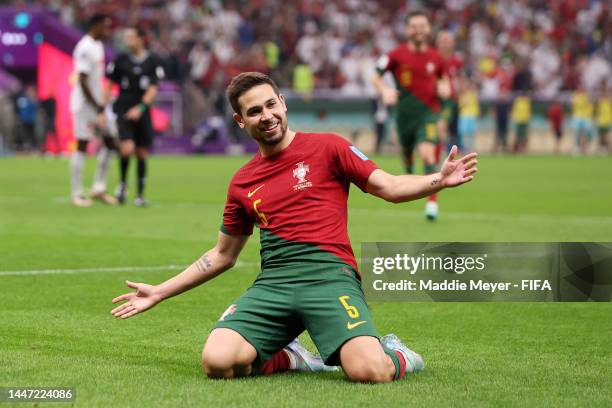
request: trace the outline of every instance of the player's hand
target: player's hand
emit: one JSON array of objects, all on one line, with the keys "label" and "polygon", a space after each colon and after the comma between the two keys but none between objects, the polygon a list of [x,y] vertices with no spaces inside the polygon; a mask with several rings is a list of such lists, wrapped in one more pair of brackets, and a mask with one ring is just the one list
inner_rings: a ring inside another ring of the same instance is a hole
[{"label": "player's hand", "polygon": [[115,303],[123,301],[127,301],[111,311],[112,315],[118,318],[125,319],[137,314],[145,311],[151,308],[161,301],[161,299],[155,292],[155,288],[154,286],[142,283],[136,283],[129,281],[125,281],[128,287],[135,289],[135,291],[118,296],[111,301]]},{"label": "player's hand", "polygon": [[451,85],[450,81],[446,78],[444,78],[437,81],[437,92],[439,97],[443,99],[449,99],[451,96],[452,92]]},{"label": "player's hand", "polygon": [[142,111],[140,107],[138,105],[129,109],[125,115],[123,116],[127,119],[133,121],[138,121],[142,115]]},{"label": "player's hand", "polygon": [[383,103],[388,106],[392,106],[396,104],[399,98],[399,91],[396,89],[388,88],[384,88],[384,89],[381,95]]},{"label": "player's hand", "polygon": [[477,153],[471,153],[460,159],[455,160],[458,150],[455,144],[443,164],[440,172],[441,176],[441,184],[445,187],[455,187],[473,180],[474,175],[477,171]]}]

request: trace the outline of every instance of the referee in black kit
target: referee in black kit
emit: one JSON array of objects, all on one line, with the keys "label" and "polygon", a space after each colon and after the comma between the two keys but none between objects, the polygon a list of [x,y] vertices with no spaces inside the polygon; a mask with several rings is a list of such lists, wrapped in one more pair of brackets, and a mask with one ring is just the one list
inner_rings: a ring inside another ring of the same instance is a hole
[{"label": "referee in black kit", "polygon": [[117,127],[120,143],[120,183],[117,193],[117,198],[120,204],[124,204],[126,200],[127,186],[127,174],[130,157],[135,154],[138,162],[137,167],[138,186],[135,206],[144,207],[149,203],[144,199],[144,192],[147,169],[147,158],[153,142],[154,133],[150,113],[150,109],[158,91],[158,81],[164,77],[164,72],[159,59],[148,51],[145,31],[138,27],[127,27],[124,31],[124,44],[128,52],[120,54],[114,62],[107,64],[107,77],[113,82],[119,85],[120,91],[118,96],[113,105],[113,110],[117,117]]}]

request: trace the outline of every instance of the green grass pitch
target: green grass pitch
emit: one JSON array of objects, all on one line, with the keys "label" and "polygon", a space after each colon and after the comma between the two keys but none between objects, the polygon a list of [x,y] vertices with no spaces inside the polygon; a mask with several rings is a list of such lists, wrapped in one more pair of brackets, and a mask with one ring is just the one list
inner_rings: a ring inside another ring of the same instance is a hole
[{"label": "green grass pitch", "polygon": [[[210,329],[227,306],[248,287],[258,273],[259,249],[257,232],[244,251],[237,267],[207,284],[124,322],[111,317],[111,298],[125,291],[125,279],[156,284],[176,273],[214,243],[221,218],[228,180],[246,158],[200,157],[155,157],[150,162],[149,208],[96,206],[79,210],[68,205],[68,164],[66,160],[0,159],[0,305],[0,386],[74,386],[77,390],[76,406],[177,406],[345,407],[467,406],[612,406],[612,304],[584,303],[372,303],[372,312],[381,333],[394,332],[425,357],[427,370],[404,381],[375,386],[348,383],[340,373],[314,374],[290,374],[230,381],[207,380],[200,371],[200,351]],[[351,188],[349,231],[357,254],[362,241],[612,241],[612,159],[603,157],[482,157],[476,181],[464,187],[441,193],[441,216],[437,223],[428,225],[423,216],[423,202],[391,205]],[[386,170],[397,173],[402,169],[397,157],[379,157],[374,159]],[[94,161],[89,159],[87,182],[91,181]],[[118,178],[114,168],[109,180]]]}]

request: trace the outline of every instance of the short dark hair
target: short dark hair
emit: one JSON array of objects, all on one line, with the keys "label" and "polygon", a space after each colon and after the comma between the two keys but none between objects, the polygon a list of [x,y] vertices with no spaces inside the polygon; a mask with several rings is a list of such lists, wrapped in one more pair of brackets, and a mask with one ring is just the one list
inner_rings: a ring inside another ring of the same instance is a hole
[{"label": "short dark hair", "polygon": [[148,48],[149,44],[149,39],[147,31],[142,27],[138,25],[129,25],[125,27],[124,26],[124,30],[134,30],[136,34],[136,36],[142,40],[145,48]]},{"label": "short dark hair", "polygon": [[420,16],[425,17],[429,22],[429,16],[426,11],[419,9],[417,9],[410,12],[406,20],[406,24],[407,23],[414,17],[416,17]]},{"label": "short dark hair", "polygon": [[271,86],[276,94],[279,95],[279,90],[277,85],[271,78],[264,74],[259,72],[245,72],[235,76],[231,81],[227,88],[226,95],[235,113],[241,114],[241,108],[238,101],[239,97],[252,88],[259,85],[266,84]]},{"label": "short dark hair", "polygon": [[97,13],[90,17],[87,24],[88,29],[91,29],[99,24],[104,23],[109,17],[108,15],[100,13]]},{"label": "short dark hair", "polygon": [[147,38],[147,33],[145,29],[139,25],[129,25],[125,27],[126,31],[128,29],[134,30],[139,38],[146,40]]}]

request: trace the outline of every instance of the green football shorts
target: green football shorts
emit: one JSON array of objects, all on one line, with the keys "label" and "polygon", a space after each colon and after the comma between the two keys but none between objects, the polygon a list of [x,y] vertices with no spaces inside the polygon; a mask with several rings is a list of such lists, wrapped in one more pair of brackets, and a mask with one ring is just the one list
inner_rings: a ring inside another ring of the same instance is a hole
[{"label": "green football shorts", "polygon": [[457,103],[455,100],[451,99],[444,99],[442,102],[442,106],[440,114],[441,119],[445,120],[446,121],[450,121],[452,117],[453,111]]},{"label": "green football shorts", "polygon": [[399,139],[404,154],[411,154],[416,146],[423,142],[428,142],[434,144],[438,144],[440,140],[438,132],[438,128],[439,114],[432,112],[424,113],[418,117],[411,116],[410,118],[407,115],[401,116],[401,112],[398,111],[398,115],[396,119]]},{"label": "green football shorts", "polygon": [[299,264],[263,271],[250,288],[227,309],[213,328],[229,328],[239,333],[256,349],[259,361],[266,361],[306,329],[327,365],[339,365],[339,349],[349,339],[359,336],[371,336],[378,337],[360,283],[354,270],[348,265],[335,263],[309,265]]}]

